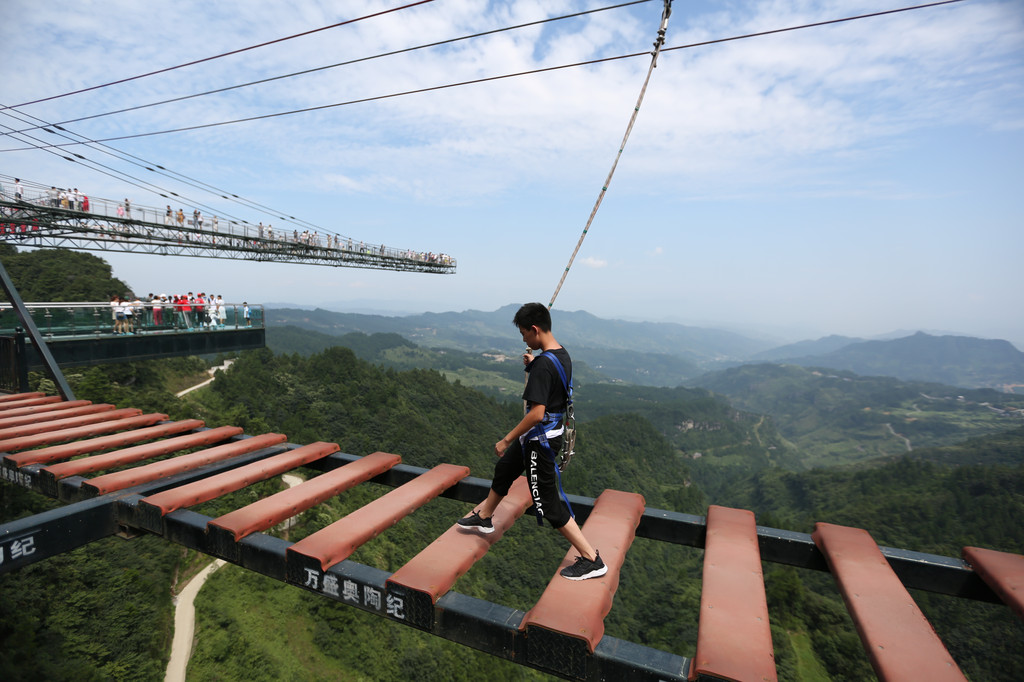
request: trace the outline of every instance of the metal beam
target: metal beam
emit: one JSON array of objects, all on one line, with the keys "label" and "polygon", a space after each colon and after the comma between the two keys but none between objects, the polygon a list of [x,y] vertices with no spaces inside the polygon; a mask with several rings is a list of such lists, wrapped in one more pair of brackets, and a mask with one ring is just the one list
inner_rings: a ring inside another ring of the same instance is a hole
[{"label": "metal beam", "polygon": [[[211,332],[170,332],[148,333],[131,336],[54,337],[50,344],[50,351],[63,367],[71,367],[195,355],[211,355],[226,352],[265,348],[265,328],[254,327],[235,330],[219,330]],[[41,366],[42,360],[30,351],[28,361],[30,367]]]},{"label": "metal beam", "polygon": [[[0,263],[0,282],[9,300],[14,307],[19,318],[24,328],[28,333],[37,351],[42,358],[42,363],[52,377],[61,396],[68,401],[75,400],[74,395],[64,376],[35,324],[18,291],[1,260]],[[19,362],[27,362],[23,356],[19,358]]]}]

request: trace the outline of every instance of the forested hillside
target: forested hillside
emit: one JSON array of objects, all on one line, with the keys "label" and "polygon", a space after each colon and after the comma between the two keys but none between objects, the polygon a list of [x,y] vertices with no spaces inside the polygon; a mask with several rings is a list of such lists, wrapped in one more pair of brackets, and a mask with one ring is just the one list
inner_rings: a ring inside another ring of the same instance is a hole
[{"label": "forested hillside", "polygon": [[[642,492],[650,506],[701,514],[709,501],[753,508],[762,523],[805,531],[813,520],[852,523],[876,532],[880,540],[919,550],[955,554],[963,543],[1013,550],[1024,545],[1018,523],[991,524],[991,518],[1019,519],[1022,466],[954,470],[932,464],[894,463],[858,472],[788,473],[774,462],[717,481],[713,497],[704,493],[691,472],[693,445],[710,452],[749,448],[765,426],[758,415],[740,412],[699,389],[650,389],[631,396],[626,387],[592,386],[578,400],[587,418],[580,426],[579,455],[564,476],[569,492],[594,496],[607,487]],[[159,362],[91,369],[73,378],[76,388],[93,399],[163,408],[173,414],[203,417],[209,425],[236,423],[250,433],[281,430],[294,442],[332,440],[356,455],[382,450],[401,454],[407,463],[425,467],[444,461],[470,465],[475,476],[490,477],[493,440],[520,416],[518,405],[492,400],[431,370],[398,371],[372,365],[337,347],[307,358],[264,351],[247,352],[209,388],[176,400],[163,387],[172,375],[192,370]],[[533,677],[530,672],[230,567],[217,573],[201,594],[194,670],[200,679],[332,679],[359,676],[375,679],[401,679],[418,669],[423,679],[478,679],[481,670],[498,679]],[[0,586],[0,608],[12,618],[0,644],[0,669],[7,679],[27,679],[41,642],[99,679],[116,669],[113,679],[154,679],[139,671],[159,669],[167,653],[167,593],[155,597],[151,618],[166,625],[128,652],[85,636],[85,624],[116,631],[137,617],[139,594],[119,595],[125,569],[156,561],[162,569],[146,574],[150,591],[195,559],[158,541],[154,544],[110,540],[25,570]],[[828,576],[768,566],[767,581],[781,679],[866,679],[871,674],[854,630]],[[639,540],[630,553],[607,629],[611,635],[685,655],[693,655],[700,591],[700,551]],[[525,609],[535,601],[566,547],[561,537],[524,519],[454,588],[462,593]],[[934,622],[974,679],[1010,679],[1020,661],[1004,644],[1021,634],[1020,626],[990,606],[923,596]],[[387,571],[396,568],[468,510],[466,505],[440,499],[361,548],[352,559]],[[310,533],[382,492],[368,486],[339,497],[305,517],[290,539]],[[109,606],[98,614],[90,601],[69,594],[63,607],[47,617],[27,604],[46,603],[53,581],[87,571],[88,580],[67,580],[69,588],[84,590]],[[21,493],[4,486],[4,519],[22,513]],[[245,490],[237,498],[217,502],[217,513],[242,505],[250,496]],[[680,414],[694,427],[680,430]],[[149,663],[135,664],[140,649]],[[70,626],[78,637],[60,634]]]},{"label": "forested hillside", "polygon": [[[711,503],[752,509],[760,524],[808,533],[819,520],[867,528],[879,543],[955,557],[966,544],[1024,553],[1024,433],[1019,396],[829,371],[767,365],[739,367],[702,378],[700,388],[625,385],[582,360],[577,366],[578,454],[563,478],[568,492],[592,497],[609,487],[643,494],[650,507],[702,514]],[[83,368],[66,373],[77,397],[244,428],[248,434],[281,431],[293,442],[335,441],[348,453],[394,452],[416,467],[446,462],[469,465],[476,477],[491,477],[494,443],[521,415],[522,370],[514,331],[504,317],[494,329],[510,345],[509,353],[419,347],[392,329],[342,336],[272,327],[269,349],[245,352],[208,387],[176,399],[173,393],[202,379],[211,359],[188,358]],[[0,577],[0,680],[161,680],[170,649],[172,594],[209,559],[146,535],[129,541],[112,538]],[[230,566],[216,572],[197,600],[198,626],[189,679],[246,680],[515,680],[544,678],[537,673]],[[829,574],[765,564],[766,586],[780,681],[861,680],[873,678],[864,650]],[[607,626],[609,635],[687,656],[695,652],[703,553],[695,549],[639,539],[630,550]],[[916,598],[970,680],[1016,680],[1024,663],[1024,626],[1004,607],[915,592]],[[535,602],[567,548],[561,535],[522,519],[453,589],[465,594],[524,610]],[[440,498],[361,547],[351,559],[384,570],[395,570],[470,509],[468,505]],[[304,514],[288,538],[297,541],[388,490],[365,484]],[[55,503],[5,483],[0,486],[0,522],[48,509]],[[58,258],[55,265],[19,270],[19,286],[36,279],[35,299],[57,300],[69,261]],[[216,516],[281,488],[277,478],[195,509]],[[109,287],[121,287],[101,260],[80,262],[86,272],[95,266],[94,289],[75,290],[68,298],[105,298]],[[33,383],[52,392],[52,383],[33,374]],[[485,337],[491,321],[480,319],[480,334]]]},{"label": "forested hillside", "polygon": [[[29,302],[108,301],[113,294],[124,295],[132,291],[126,283],[114,277],[110,265],[95,255],[60,249],[43,249],[21,253],[11,244],[0,243],[0,257],[12,280],[16,285],[23,300]],[[6,300],[4,293],[0,289],[0,300]]]},{"label": "forested hillside", "polygon": [[695,383],[727,398],[732,404],[745,410],[770,416],[788,446],[796,450],[802,466],[834,466],[866,461],[879,457],[894,457],[924,447],[951,445],[972,437],[992,434],[1014,428],[1024,423],[1024,397],[988,389],[970,390],[931,383],[902,381],[887,377],[864,377],[849,372],[784,365],[759,364],[742,366],[699,377]]}]

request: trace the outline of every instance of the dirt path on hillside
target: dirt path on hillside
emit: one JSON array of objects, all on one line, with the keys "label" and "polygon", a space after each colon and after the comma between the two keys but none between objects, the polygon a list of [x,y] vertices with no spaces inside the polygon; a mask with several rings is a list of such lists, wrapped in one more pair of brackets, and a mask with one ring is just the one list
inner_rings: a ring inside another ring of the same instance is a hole
[{"label": "dirt path on hillside", "polygon": [[176,397],[181,397],[186,394],[197,389],[208,385],[213,382],[215,373],[218,369],[227,370],[234,361],[233,359],[227,359],[221,366],[210,368],[207,371],[211,378],[176,393]]},{"label": "dirt path on hillside", "polygon": [[174,634],[170,658],[165,677],[165,682],[184,682],[185,675],[193,644],[195,623],[194,601],[199,590],[212,573],[227,563],[218,559],[207,566],[189,581],[176,599]]},{"label": "dirt path on hillside", "polygon": [[[195,626],[195,614],[194,601],[200,589],[213,572],[226,564],[225,560],[216,559],[190,580],[175,599],[175,622],[171,653],[165,677],[165,682],[184,682],[187,668],[193,646]],[[286,473],[282,478],[286,485],[290,488],[303,482],[302,478]],[[294,524],[297,517],[291,517],[282,524],[286,533]]]}]

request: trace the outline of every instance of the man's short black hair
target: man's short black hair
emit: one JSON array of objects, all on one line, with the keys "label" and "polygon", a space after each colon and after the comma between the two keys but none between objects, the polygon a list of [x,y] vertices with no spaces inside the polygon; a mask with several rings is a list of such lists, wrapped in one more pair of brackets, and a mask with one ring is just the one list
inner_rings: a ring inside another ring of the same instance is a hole
[{"label": "man's short black hair", "polygon": [[541,303],[537,302],[523,304],[513,318],[513,323],[519,328],[523,328],[528,329],[536,325],[542,331],[547,332],[551,332],[551,317],[548,308]]}]

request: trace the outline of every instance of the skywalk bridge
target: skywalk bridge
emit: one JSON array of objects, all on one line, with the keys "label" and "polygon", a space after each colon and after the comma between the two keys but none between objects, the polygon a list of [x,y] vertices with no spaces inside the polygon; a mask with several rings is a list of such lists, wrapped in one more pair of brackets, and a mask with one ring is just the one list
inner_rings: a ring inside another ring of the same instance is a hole
[{"label": "skywalk bridge", "polygon": [[[60,508],[0,525],[0,575],[109,536],[150,533],[305,590],[313,598],[325,598],[569,680],[777,681],[761,561],[832,573],[878,678],[888,681],[965,681],[964,675],[907,590],[918,589],[959,598],[1003,603],[1024,619],[1024,556],[966,546],[960,559],[878,546],[866,530],[818,522],[812,535],[756,525],[751,511],[712,506],[705,517],[649,508],[638,493],[606,490],[597,499],[569,496],[579,522],[610,568],[605,576],[581,582],[566,581],[557,572],[574,558],[570,549],[535,605],[526,612],[462,595],[451,588],[533,504],[522,477],[494,513],[495,533],[483,537],[453,525],[392,574],[350,560],[353,551],[438,496],[475,504],[486,496],[490,481],[470,477],[466,467],[443,463],[429,470],[402,464],[400,455],[378,452],[363,456],[341,453],[336,443],[291,444],[284,434],[247,435],[233,425],[208,429],[200,419],[169,421],[166,415],[33,393],[0,396],[0,478],[63,502]],[[628,551],[635,537],[704,549],[700,612],[676,614],[699,622],[695,655],[690,658],[604,635],[604,619],[610,611]],[[270,534],[279,523],[369,480],[394,489],[297,543]],[[191,507],[301,467],[308,481],[215,518],[191,511]]]},{"label": "skywalk bridge", "polygon": [[47,190],[27,188],[18,202],[9,191],[0,196],[0,238],[25,247],[78,249],[91,251],[137,253],[170,256],[186,256],[442,274],[454,274],[457,262],[447,254],[400,249],[344,238],[339,235],[283,229],[208,216],[185,215],[182,209],[156,208],[91,197],[79,201],[56,198]]}]

